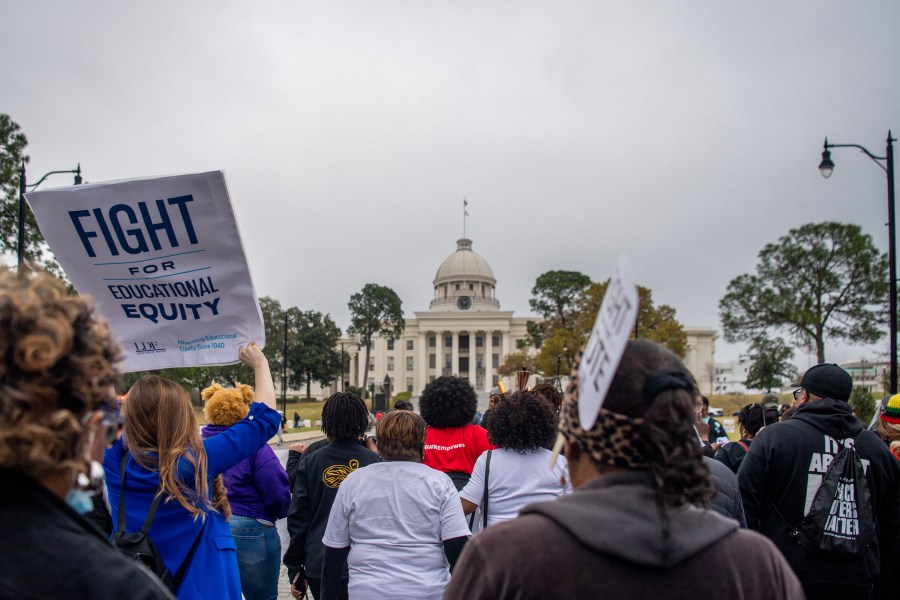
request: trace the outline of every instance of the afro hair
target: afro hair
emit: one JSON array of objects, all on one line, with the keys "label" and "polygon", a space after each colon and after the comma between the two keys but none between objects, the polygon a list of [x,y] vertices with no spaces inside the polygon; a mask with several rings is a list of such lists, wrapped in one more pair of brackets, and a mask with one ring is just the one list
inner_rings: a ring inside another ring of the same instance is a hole
[{"label": "afro hair", "polygon": [[445,428],[460,427],[472,423],[477,410],[477,394],[469,382],[456,376],[441,376],[426,386],[419,399],[419,411],[428,426],[438,428]]},{"label": "afro hair", "polygon": [[208,422],[214,425],[229,426],[245,418],[249,412],[249,406],[252,402],[254,397],[253,389],[249,385],[239,384],[234,388],[224,388],[217,383],[213,384],[201,392],[201,396],[204,401],[204,413]]},{"label": "afro hair", "polygon": [[515,393],[496,402],[487,427],[488,436],[491,442],[499,447],[510,449],[523,454],[551,447],[556,436],[557,426],[556,411],[552,403],[539,393],[524,391]]}]

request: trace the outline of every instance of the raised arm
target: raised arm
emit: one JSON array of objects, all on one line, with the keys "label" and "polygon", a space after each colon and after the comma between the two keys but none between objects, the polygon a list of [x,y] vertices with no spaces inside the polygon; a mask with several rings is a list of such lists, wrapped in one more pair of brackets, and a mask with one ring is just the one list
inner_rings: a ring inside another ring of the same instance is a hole
[{"label": "raised arm", "polygon": [[260,347],[255,342],[251,342],[246,346],[241,346],[239,350],[239,358],[242,363],[254,369],[255,396],[255,400],[264,404],[270,408],[276,410],[276,398],[274,386],[268,362]]}]

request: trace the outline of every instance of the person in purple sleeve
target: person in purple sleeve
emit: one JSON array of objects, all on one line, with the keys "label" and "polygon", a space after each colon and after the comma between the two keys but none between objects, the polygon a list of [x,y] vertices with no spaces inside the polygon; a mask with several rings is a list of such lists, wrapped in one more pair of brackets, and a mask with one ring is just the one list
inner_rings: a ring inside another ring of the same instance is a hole
[{"label": "person in purple sleeve", "polygon": [[[243,596],[247,600],[276,600],[282,546],[274,522],[287,516],[291,495],[287,473],[270,446],[264,445],[253,454],[219,476],[224,484],[231,509],[229,525],[237,547],[237,558]],[[224,388],[216,383],[203,390],[204,412],[209,424],[202,429],[203,439],[216,436],[247,416],[254,397],[253,389],[247,385],[237,384],[236,388]]]}]

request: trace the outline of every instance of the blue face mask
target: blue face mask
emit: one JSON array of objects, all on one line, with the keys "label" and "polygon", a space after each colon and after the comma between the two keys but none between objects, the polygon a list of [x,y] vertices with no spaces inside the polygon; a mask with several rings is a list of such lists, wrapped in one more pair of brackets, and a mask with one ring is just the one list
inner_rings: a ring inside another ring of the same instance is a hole
[{"label": "blue face mask", "polygon": [[71,508],[80,514],[85,514],[89,512],[94,508],[91,494],[83,490],[75,488],[77,489],[71,489],[67,494],[65,501]]}]

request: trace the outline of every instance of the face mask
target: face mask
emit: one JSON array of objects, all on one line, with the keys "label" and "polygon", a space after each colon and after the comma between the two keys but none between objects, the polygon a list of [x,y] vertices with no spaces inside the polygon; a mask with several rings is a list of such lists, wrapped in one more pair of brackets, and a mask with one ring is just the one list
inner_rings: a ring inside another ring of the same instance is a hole
[{"label": "face mask", "polygon": [[85,514],[93,510],[94,506],[94,497],[101,493],[105,486],[103,466],[92,460],[89,464],[89,470],[90,476],[80,473],[76,479],[76,485],[67,493],[65,502],[74,510],[80,514]]},{"label": "face mask", "polygon": [[94,509],[92,495],[85,491],[80,489],[71,489],[67,494],[65,501],[71,508],[80,514],[85,514]]}]

